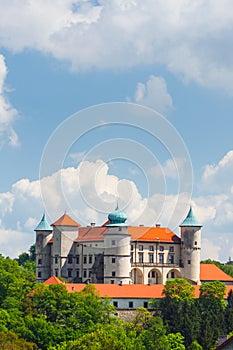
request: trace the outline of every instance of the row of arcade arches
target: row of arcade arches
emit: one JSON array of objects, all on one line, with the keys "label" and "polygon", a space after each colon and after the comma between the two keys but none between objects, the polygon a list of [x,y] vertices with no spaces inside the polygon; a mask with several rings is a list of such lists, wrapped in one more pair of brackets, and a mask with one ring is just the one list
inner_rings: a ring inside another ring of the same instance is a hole
[{"label": "row of arcade arches", "polygon": [[[151,284],[163,284],[161,271],[157,270],[159,269],[153,268],[155,269],[151,269],[148,273],[148,283]],[[131,272],[131,279],[133,284],[143,284],[144,282],[143,275],[142,271],[138,268],[133,268]],[[180,278],[181,276],[180,272],[175,269],[171,269],[167,274],[166,278]]]}]

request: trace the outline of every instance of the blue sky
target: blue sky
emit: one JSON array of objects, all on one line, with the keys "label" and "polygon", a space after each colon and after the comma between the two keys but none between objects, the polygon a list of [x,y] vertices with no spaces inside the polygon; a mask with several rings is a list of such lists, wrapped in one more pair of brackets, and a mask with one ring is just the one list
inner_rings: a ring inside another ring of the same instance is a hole
[{"label": "blue sky", "polygon": [[[192,205],[198,218],[203,224],[202,257],[227,261],[233,254],[233,182],[232,178],[233,166],[233,63],[232,58],[233,16],[233,5],[231,1],[182,1],[137,0],[67,1],[18,1],[2,3],[0,9],[4,15],[0,25],[0,157],[1,165],[0,198],[0,240],[1,250],[4,255],[15,256],[30,246],[35,238],[33,231],[45,208],[50,221],[54,220],[66,210],[77,220],[84,224],[94,221],[101,224],[109,211],[113,209],[118,198],[121,205],[125,209],[132,224],[152,224],[158,220],[164,225],[168,224],[167,218],[173,210],[178,222],[184,217],[189,205],[190,193],[182,192],[179,183],[187,168],[183,159],[174,159],[158,140],[133,127],[106,125],[105,107],[97,110],[100,128],[88,133],[70,146],[63,165],[63,198],[57,190],[58,168],[47,180],[39,175],[42,155],[49,139],[59,125],[65,125],[69,117],[80,111],[82,123],[90,117],[84,109],[97,105],[118,102],[129,102],[152,108],[162,114],[167,122],[172,124],[183,140],[189,152],[194,176],[193,180]],[[149,128],[157,127],[139,107],[138,121]],[[149,167],[150,160],[142,165],[141,160],[152,152],[154,165]],[[49,200],[40,196],[40,179],[49,196]],[[132,141],[129,145],[123,144],[119,137]],[[174,163],[180,169],[175,176]],[[179,207],[175,204],[179,192]],[[81,129],[77,123],[77,136]]]}]

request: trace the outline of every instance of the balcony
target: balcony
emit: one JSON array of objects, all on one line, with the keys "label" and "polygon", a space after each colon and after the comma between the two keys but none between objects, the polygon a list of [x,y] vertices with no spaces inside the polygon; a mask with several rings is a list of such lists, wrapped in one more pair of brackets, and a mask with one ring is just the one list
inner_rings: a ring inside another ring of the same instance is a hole
[{"label": "balcony", "polygon": [[132,264],[131,262],[131,267],[155,267],[153,268],[161,267],[178,268],[180,267],[180,265],[175,263],[171,264],[172,263],[152,263],[146,262],[142,263],[138,262],[133,262]]}]

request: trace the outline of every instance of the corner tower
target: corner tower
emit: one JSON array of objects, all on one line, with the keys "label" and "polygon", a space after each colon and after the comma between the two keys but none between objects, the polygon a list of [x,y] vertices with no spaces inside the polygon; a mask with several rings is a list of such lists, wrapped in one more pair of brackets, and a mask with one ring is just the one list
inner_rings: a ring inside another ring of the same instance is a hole
[{"label": "corner tower", "polygon": [[51,275],[51,246],[49,243],[52,237],[52,229],[47,220],[45,215],[44,213],[40,222],[37,226],[34,231],[36,232],[36,278],[37,282],[43,282],[48,279]]},{"label": "corner tower", "polygon": [[125,222],[127,218],[126,214],[117,207],[115,211],[109,214],[108,218],[110,222],[106,225],[108,229],[104,236],[104,283],[109,284],[127,284],[131,283],[130,273],[131,269],[130,256],[130,234],[128,233],[127,226]]},{"label": "corner tower", "polygon": [[192,208],[190,207],[189,211],[187,216],[183,222],[180,226],[181,230],[181,260],[183,267],[183,277],[199,285],[200,281],[200,261],[201,239],[201,229],[202,225],[198,221],[194,215]]}]

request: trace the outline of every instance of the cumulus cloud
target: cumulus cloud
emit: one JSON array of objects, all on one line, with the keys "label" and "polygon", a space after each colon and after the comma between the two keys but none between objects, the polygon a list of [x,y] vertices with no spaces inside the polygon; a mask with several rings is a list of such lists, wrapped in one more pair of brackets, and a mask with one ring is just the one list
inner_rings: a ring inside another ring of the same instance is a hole
[{"label": "cumulus cloud", "polygon": [[102,0],[98,2],[78,0],[61,1],[57,0],[49,1],[37,0],[27,1],[15,0],[13,4],[6,1],[0,3],[0,10],[4,15],[1,20],[0,27],[0,45],[14,52],[18,52],[27,48],[31,48],[45,53],[49,53],[58,59],[69,61],[73,69],[82,70],[95,68],[100,69],[127,69],[138,65],[151,64],[157,64],[162,65],[185,81],[194,81],[202,86],[223,88],[233,95],[233,63],[231,58],[233,47],[228,43],[232,41],[233,27],[233,5],[231,0],[205,0],[189,1],[180,0],[176,1],[146,0],[121,1],[115,0]]},{"label": "cumulus cloud", "polygon": [[16,109],[15,110],[7,99],[6,94],[6,89],[5,82],[7,74],[7,67],[5,61],[4,56],[0,54],[0,148],[4,143],[8,143],[11,146],[15,147],[19,146],[19,142],[18,137],[15,131],[12,126],[13,123],[16,119],[18,117],[18,113]]},{"label": "cumulus cloud", "polygon": [[209,164],[205,166],[202,179],[202,188],[210,192],[220,193],[225,192],[229,193],[231,191],[233,183],[232,177],[233,169],[233,150],[231,150],[216,164]]},{"label": "cumulus cloud", "polygon": [[166,115],[173,110],[173,102],[171,97],[167,90],[166,81],[161,77],[154,76],[152,75],[145,84],[141,83],[138,83],[136,89],[133,102],[153,108],[160,113]]}]

